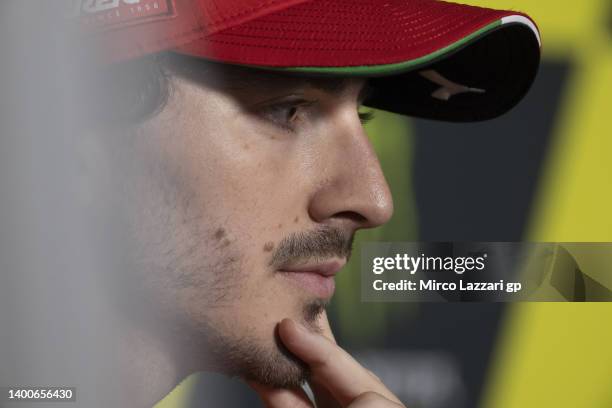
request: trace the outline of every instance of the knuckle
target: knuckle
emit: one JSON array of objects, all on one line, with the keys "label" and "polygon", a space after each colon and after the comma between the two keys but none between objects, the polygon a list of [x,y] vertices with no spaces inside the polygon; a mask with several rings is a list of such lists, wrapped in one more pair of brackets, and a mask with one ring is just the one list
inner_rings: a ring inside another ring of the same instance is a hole
[{"label": "knuckle", "polygon": [[399,404],[386,398],[382,395],[373,391],[367,391],[358,396],[349,406],[349,408],[381,408],[404,407],[404,405]]},{"label": "knuckle", "polygon": [[370,376],[372,377],[379,382],[382,382],[380,378],[381,377],[379,377],[372,371],[368,369],[366,369]]},{"label": "knuckle", "polygon": [[364,399],[375,399],[380,398],[383,396],[378,393],[373,391],[368,391],[362,394],[362,395]]},{"label": "knuckle", "polygon": [[381,402],[385,400],[381,395],[375,392],[371,391],[367,391],[357,397],[354,401],[354,403],[364,404],[368,404],[377,402]]}]

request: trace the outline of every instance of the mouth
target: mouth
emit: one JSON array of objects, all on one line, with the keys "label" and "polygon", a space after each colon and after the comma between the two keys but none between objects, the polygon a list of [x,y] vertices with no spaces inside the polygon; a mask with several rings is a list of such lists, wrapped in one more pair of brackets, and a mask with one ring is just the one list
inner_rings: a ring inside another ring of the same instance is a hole
[{"label": "mouth", "polygon": [[285,266],[278,270],[283,277],[287,278],[290,282],[307,291],[319,298],[328,299],[333,296],[335,289],[335,276],[346,263],[345,259],[340,259],[323,262],[298,264]]}]

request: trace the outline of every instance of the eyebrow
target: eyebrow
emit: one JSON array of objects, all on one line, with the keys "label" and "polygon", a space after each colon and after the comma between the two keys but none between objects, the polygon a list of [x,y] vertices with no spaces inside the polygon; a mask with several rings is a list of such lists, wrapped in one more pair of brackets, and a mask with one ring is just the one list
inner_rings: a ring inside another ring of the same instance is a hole
[{"label": "eyebrow", "polygon": [[[341,93],[345,88],[349,86],[349,77],[329,77],[327,78],[309,78],[305,81],[313,88],[331,94]],[[364,80],[360,89],[357,100],[360,104],[372,94],[372,88],[367,78],[363,78]]]},{"label": "eyebrow", "polygon": [[263,91],[274,91],[295,88],[307,87],[325,92],[325,93],[334,94],[340,93],[349,86],[349,80],[345,77],[340,78],[336,77],[308,77],[277,72],[263,71],[245,68],[232,72],[230,71],[227,78],[231,88],[259,88]]},{"label": "eyebrow", "polygon": [[[297,89],[303,87],[308,87],[332,95],[340,94],[351,85],[349,77],[316,77],[294,76],[283,74],[279,74],[272,72],[249,72],[240,76],[239,85],[235,86],[238,87],[261,89],[261,92],[269,92],[282,91],[288,89]],[[362,104],[365,99],[371,94],[372,89],[366,78],[361,86],[357,99],[358,103]]]}]

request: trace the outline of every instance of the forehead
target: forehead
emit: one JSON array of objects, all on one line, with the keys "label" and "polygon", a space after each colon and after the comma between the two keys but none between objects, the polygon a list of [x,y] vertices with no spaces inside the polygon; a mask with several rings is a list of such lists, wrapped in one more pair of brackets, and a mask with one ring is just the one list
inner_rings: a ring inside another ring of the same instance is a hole
[{"label": "forehead", "polygon": [[272,93],[290,90],[299,90],[311,88],[323,91],[330,94],[340,94],[351,88],[364,89],[365,80],[345,77],[323,77],[296,75],[273,71],[267,71],[250,67],[227,65],[176,54],[172,54],[167,57],[167,65],[174,73],[198,82],[202,81],[212,88],[237,91],[248,90],[265,93]]}]

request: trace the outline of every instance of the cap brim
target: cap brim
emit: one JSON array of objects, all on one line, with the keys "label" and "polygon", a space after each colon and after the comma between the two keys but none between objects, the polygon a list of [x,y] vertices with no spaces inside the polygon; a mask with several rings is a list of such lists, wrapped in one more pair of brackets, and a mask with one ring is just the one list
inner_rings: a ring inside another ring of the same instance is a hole
[{"label": "cap brim", "polygon": [[[523,14],[431,0],[395,0],[382,2],[375,0],[316,0],[306,2],[259,17],[192,42],[177,48],[179,52],[216,61],[311,76],[354,76],[371,77],[372,95],[364,104],[377,108],[418,117],[454,121],[473,121],[491,119],[508,111],[527,93],[537,72],[540,55],[540,35],[533,21]],[[444,95],[443,83],[422,74],[423,70],[434,70],[437,76],[467,90]]]}]

